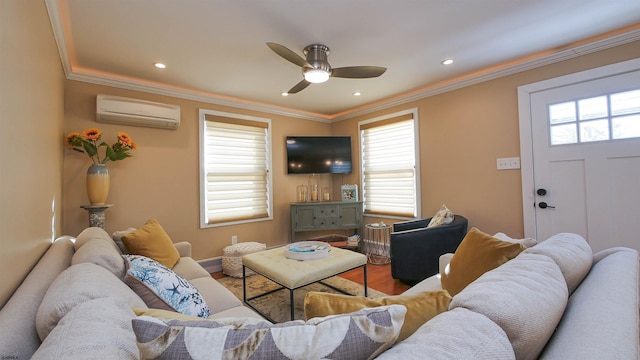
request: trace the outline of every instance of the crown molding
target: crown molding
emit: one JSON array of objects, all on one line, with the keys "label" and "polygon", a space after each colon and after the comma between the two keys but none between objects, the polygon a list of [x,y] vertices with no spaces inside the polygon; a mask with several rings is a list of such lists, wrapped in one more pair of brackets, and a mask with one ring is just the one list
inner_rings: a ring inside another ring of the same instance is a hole
[{"label": "crown molding", "polygon": [[237,108],[302,119],[330,123],[345,120],[377,111],[412,102],[436,95],[506,76],[548,65],[594,52],[640,40],[640,28],[634,30],[591,42],[570,47],[534,58],[528,58],[514,64],[495,67],[434,84],[406,93],[336,114],[320,114],[262,103],[211,93],[183,88],[121,76],[109,73],[100,73],[74,66],[68,51],[69,47],[66,38],[62,19],[64,15],[60,6],[65,2],[58,0],[45,0],[62,65],[67,79],[100,85],[155,94]]}]

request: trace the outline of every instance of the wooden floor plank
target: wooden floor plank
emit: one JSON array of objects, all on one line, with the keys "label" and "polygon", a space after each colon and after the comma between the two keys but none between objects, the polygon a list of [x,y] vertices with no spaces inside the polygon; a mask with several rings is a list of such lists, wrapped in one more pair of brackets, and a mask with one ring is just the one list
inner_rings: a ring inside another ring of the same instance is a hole
[{"label": "wooden floor plank", "polygon": [[[391,264],[379,265],[367,264],[367,279],[368,287],[385,293],[391,295],[399,295],[411,287],[391,277]],[[340,276],[346,279],[362,284],[363,282],[363,270],[359,268],[341,274]]]}]

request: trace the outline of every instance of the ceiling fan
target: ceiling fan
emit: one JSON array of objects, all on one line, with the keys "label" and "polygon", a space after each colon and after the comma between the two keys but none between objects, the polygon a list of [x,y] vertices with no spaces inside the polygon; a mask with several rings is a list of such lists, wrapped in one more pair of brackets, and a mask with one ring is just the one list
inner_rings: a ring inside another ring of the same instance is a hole
[{"label": "ceiling fan", "polygon": [[302,67],[302,73],[305,78],[288,91],[288,94],[295,94],[309,86],[312,83],[321,83],[327,81],[329,77],[352,78],[371,78],[381,76],[387,68],[375,66],[357,66],[336,68],[332,68],[328,62],[327,57],[331,51],[327,46],[320,44],[313,44],[305,47],[303,51],[306,56],[306,60],[291,50],[284,46],[276,43],[268,42],[267,46],[277,54],[294,64]]}]

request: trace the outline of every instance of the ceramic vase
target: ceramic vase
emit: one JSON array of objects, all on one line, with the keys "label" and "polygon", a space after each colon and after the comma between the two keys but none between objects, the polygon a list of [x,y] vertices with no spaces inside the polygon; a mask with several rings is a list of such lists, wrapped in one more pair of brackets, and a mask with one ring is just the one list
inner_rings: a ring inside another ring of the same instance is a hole
[{"label": "ceramic vase", "polygon": [[109,193],[110,179],[109,170],[105,164],[94,164],[89,167],[87,173],[86,184],[88,197],[91,205],[105,205]]}]

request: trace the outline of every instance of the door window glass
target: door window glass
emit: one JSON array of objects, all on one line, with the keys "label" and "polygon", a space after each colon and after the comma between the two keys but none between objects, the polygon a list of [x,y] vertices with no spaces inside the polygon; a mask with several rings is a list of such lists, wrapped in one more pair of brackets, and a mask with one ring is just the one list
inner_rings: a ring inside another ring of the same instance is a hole
[{"label": "door window glass", "polygon": [[561,145],[614,140],[640,137],[640,89],[629,91],[554,104],[548,106],[550,139],[551,145]]}]

